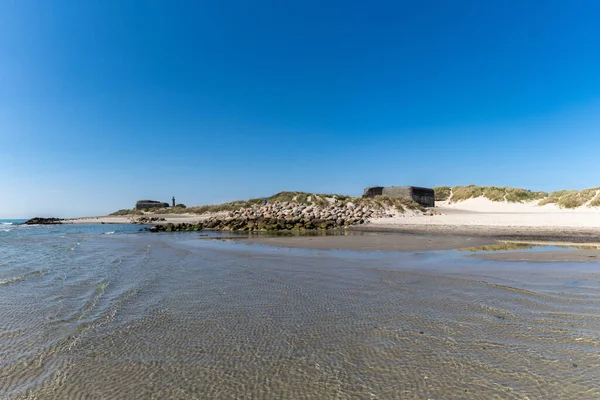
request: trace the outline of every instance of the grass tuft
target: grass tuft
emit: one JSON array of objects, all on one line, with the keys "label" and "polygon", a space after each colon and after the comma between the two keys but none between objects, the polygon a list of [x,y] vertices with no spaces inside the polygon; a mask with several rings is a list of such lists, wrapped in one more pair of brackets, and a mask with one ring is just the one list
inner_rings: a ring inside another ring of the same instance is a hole
[{"label": "grass tuft", "polygon": [[547,204],[555,204],[560,207],[569,209],[581,207],[589,202],[591,203],[587,206],[593,207],[600,202],[598,199],[597,192],[600,188],[591,188],[578,191],[580,190],[562,190],[553,192],[546,198],[539,202],[540,207]]},{"label": "grass tuft", "polygon": [[517,188],[506,188],[506,193],[505,200],[512,203],[519,202],[528,202],[533,201],[540,200],[548,196],[548,193],[540,191],[536,192],[531,192],[533,191]]},{"label": "grass tuft", "polygon": [[440,187],[435,187],[433,188],[435,195],[435,201],[445,201],[449,199],[452,193],[451,188],[447,186],[438,186]]},{"label": "grass tuft", "polygon": [[473,198],[484,197],[492,201],[505,201],[514,203],[517,202],[528,202],[542,199],[548,195],[544,192],[533,192],[529,190],[516,188],[468,185],[470,186],[457,186],[452,189],[451,202],[458,202]]},{"label": "grass tuft", "polygon": [[600,193],[598,193],[598,194],[588,205],[588,207],[600,207]]},{"label": "grass tuft", "polygon": [[137,215],[143,215],[143,213],[141,210],[129,209],[122,209],[108,215],[113,216],[118,216]]},{"label": "grass tuft", "polygon": [[270,203],[291,203],[307,205],[313,205],[321,207],[326,207],[332,204],[337,205],[344,205],[350,202],[362,207],[367,206],[378,209],[394,209],[402,214],[406,209],[413,210],[425,211],[426,209],[414,201],[401,198],[394,198],[386,196],[377,196],[373,198],[353,197],[345,195],[335,194],[316,194],[304,192],[280,192],[269,197],[251,199],[244,201],[237,201],[215,205],[207,205],[195,207],[173,207],[150,210],[154,214],[182,214],[186,213],[197,214],[228,212],[263,204],[265,199]]},{"label": "grass tuft", "polygon": [[467,186],[456,186],[452,188],[452,195],[450,199],[451,202],[455,202],[467,200],[471,198],[475,198],[483,196],[483,187],[472,185]]}]

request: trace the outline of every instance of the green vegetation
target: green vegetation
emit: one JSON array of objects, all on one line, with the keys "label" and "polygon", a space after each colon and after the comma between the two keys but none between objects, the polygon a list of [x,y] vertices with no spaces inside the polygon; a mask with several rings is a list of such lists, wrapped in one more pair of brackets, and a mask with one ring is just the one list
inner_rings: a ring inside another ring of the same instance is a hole
[{"label": "green vegetation", "polygon": [[551,193],[545,198],[538,203],[538,205],[542,206],[548,204],[557,203],[558,200],[564,195],[568,194],[571,191],[563,190],[559,190],[561,191],[556,191]]},{"label": "green vegetation", "polygon": [[590,188],[579,191],[577,190],[564,190],[552,192],[548,197],[540,201],[539,205],[551,204],[555,204],[562,208],[576,208],[582,206],[591,201],[591,202],[588,206],[592,207],[600,204],[600,200],[596,194],[600,188]]},{"label": "green vegetation", "polygon": [[531,192],[533,191],[517,188],[506,188],[506,193],[505,200],[508,202],[528,202],[542,199],[546,197],[548,193],[540,191],[536,192]]},{"label": "green vegetation", "polygon": [[427,210],[423,206],[411,200],[400,198],[385,196],[376,196],[372,198],[356,198],[352,199],[353,202],[362,206],[366,206],[371,208],[380,209],[385,209],[394,208],[399,212],[403,214],[406,209],[423,211]]},{"label": "green vegetation", "polygon": [[517,188],[470,185],[468,186],[456,186],[452,189],[451,202],[457,202],[466,200],[472,198],[484,197],[492,201],[523,202],[533,201],[542,199],[546,197],[548,193],[542,192],[531,192],[533,191]]},{"label": "green vegetation", "polygon": [[530,249],[536,247],[545,247],[548,245],[540,245],[528,243],[504,242],[499,242],[493,244],[459,249],[457,251],[481,252],[500,251],[506,251],[523,250]]},{"label": "green vegetation", "polygon": [[[209,205],[190,207],[180,204],[174,207],[144,210],[152,214],[201,214],[233,211],[262,204],[265,199],[270,203],[293,203],[323,207],[333,204],[342,205],[352,202],[360,206],[365,206],[378,209],[394,209],[402,213],[406,210],[414,210],[425,211],[426,209],[414,201],[402,198],[394,198],[386,196],[377,196],[373,198],[354,197],[337,194],[315,194],[306,192],[284,191],[268,197],[241,200],[215,205]],[[442,201],[449,200],[454,203],[473,198],[483,197],[492,201],[517,203],[534,201],[539,200],[539,205],[554,204],[564,208],[575,208],[586,204],[590,207],[600,207],[600,188],[592,188],[583,190],[557,191],[550,194],[517,188],[468,185],[470,186],[456,186],[452,188],[446,186],[434,187],[436,201]],[[111,214],[112,216],[143,215],[143,211],[135,210],[120,210]]]},{"label": "green vegetation", "polygon": [[[473,198],[483,197],[493,201],[506,201],[512,203],[519,203],[539,200],[538,205],[555,204],[562,208],[576,208],[586,204],[590,207],[600,206],[600,194],[597,195],[599,188],[593,188],[582,190],[562,190],[553,192],[549,194],[545,192],[535,192],[528,190],[516,188],[468,185],[470,186],[457,186],[452,188],[450,202],[458,202]],[[436,199],[443,198],[447,192],[443,186],[442,188],[435,188],[436,192]],[[438,197],[438,190],[439,189],[440,194]]]},{"label": "green vegetation", "polygon": [[588,207],[600,207],[600,192],[588,205]]},{"label": "green vegetation", "polygon": [[[451,189],[450,202],[458,202],[473,198],[483,197],[493,201],[506,201],[512,203],[519,203],[539,200],[538,205],[555,204],[562,208],[576,208],[588,204],[588,207],[596,207],[600,206],[600,187],[581,190],[562,190],[553,192],[549,194],[545,192],[535,192],[528,190],[516,188],[468,185],[470,186],[457,186]],[[436,200],[440,201],[445,198],[448,191],[445,187],[433,188],[436,192]]]},{"label": "green vegetation", "polygon": [[452,193],[451,202],[455,202],[462,201],[472,198],[483,197],[483,187],[472,185],[467,186],[456,186],[452,188]]},{"label": "green vegetation", "polygon": [[501,202],[505,200],[506,192],[505,188],[497,187],[483,187],[483,193],[484,197],[492,201],[499,202]]},{"label": "green vegetation", "polygon": [[452,193],[451,188],[447,186],[442,186],[438,187],[434,187],[433,189],[435,194],[435,201],[445,201],[449,199]]},{"label": "green vegetation", "polygon": [[458,251],[481,252],[502,251],[506,251],[525,250],[538,247],[550,247],[548,246],[556,247],[573,249],[588,250],[597,250],[600,248],[598,246],[590,245],[574,245],[570,244],[566,245],[553,244],[531,243],[505,242],[499,242],[489,245],[485,245],[481,246],[458,249]]},{"label": "green vegetation", "polygon": [[178,207],[180,206],[152,210],[152,214],[183,214],[187,213],[196,214],[202,214],[234,211],[243,208],[247,208],[257,205],[263,204],[265,199],[270,203],[278,202],[282,203],[286,202],[323,207],[327,206],[331,204],[342,205],[352,202],[360,206],[367,206],[375,208],[384,209],[394,208],[399,212],[403,212],[407,209],[425,211],[425,208],[413,201],[402,198],[393,198],[386,196],[377,196],[373,198],[351,197],[351,196],[336,194],[316,194],[304,192],[281,192],[269,197],[236,201],[215,205],[208,205],[193,207]]},{"label": "green vegetation", "polygon": [[108,215],[113,216],[118,216],[137,215],[143,215],[143,212],[139,210],[131,209],[122,209],[118,211],[110,214]]},{"label": "green vegetation", "polygon": [[227,212],[262,204],[266,198],[269,203],[280,202],[292,202],[300,204],[324,206],[331,204],[329,200],[339,202],[348,202],[351,197],[347,196],[334,194],[330,195],[326,194],[315,194],[304,192],[289,192],[283,191],[269,197],[259,198],[255,198],[247,200],[241,200],[215,205],[208,205],[192,207],[178,207],[180,206],[158,209],[152,211],[156,214],[181,214],[186,213],[199,214],[223,212]]}]

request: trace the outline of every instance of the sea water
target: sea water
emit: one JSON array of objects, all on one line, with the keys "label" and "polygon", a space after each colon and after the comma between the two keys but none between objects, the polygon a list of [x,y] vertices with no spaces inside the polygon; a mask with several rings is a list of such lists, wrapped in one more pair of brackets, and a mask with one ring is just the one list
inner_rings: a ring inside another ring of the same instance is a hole
[{"label": "sea water", "polygon": [[378,253],[292,249],[245,244],[243,240],[220,240],[220,234],[203,232],[151,234],[134,225],[71,225],[27,226],[3,219],[0,226],[0,398],[73,399],[187,399],[194,398],[385,399],[600,398],[600,272],[598,264],[538,264],[494,262],[467,258],[458,252]]}]

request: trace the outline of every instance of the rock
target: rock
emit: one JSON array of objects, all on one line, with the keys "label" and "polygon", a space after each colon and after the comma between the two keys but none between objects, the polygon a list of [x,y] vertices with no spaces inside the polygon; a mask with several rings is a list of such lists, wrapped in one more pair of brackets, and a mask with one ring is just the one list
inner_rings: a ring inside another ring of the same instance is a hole
[{"label": "rock", "polygon": [[[385,207],[375,203],[351,202],[344,204],[330,204],[325,206],[309,205],[300,205],[294,202],[284,203],[275,202],[267,205],[254,205],[225,213],[208,218],[201,224],[194,225],[185,223],[177,225],[169,224],[151,231],[155,232],[170,231],[194,231],[206,229],[251,231],[262,230],[281,230],[286,229],[291,230],[345,228],[354,225],[368,223],[371,219],[391,217],[396,214],[395,210],[390,209],[388,213]],[[143,219],[145,217],[139,219],[140,222],[156,222],[158,218]],[[430,211],[425,215],[437,215],[437,211]]]},{"label": "rock", "polygon": [[36,217],[29,220],[24,223],[26,225],[39,225],[58,224],[62,224],[63,219],[55,218],[48,218]]},{"label": "rock", "polygon": [[316,226],[320,226],[324,221],[321,219],[316,218],[311,221],[312,226],[313,225]]}]

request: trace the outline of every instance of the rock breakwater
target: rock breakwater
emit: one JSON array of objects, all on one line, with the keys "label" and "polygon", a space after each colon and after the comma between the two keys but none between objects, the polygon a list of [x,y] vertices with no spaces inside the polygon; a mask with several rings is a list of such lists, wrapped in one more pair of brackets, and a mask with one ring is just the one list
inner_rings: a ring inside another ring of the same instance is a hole
[{"label": "rock breakwater", "polygon": [[63,219],[55,218],[49,218],[35,217],[23,223],[26,225],[39,225],[58,224],[62,224]]},{"label": "rock breakwater", "polygon": [[330,229],[343,228],[366,223],[369,219],[391,217],[396,214],[393,210],[371,207],[351,202],[326,206],[306,205],[289,202],[272,203],[244,208],[208,218],[197,224],[184,223],[178,224],[159,224],[148,229],[153,232],[172,231],[194,231],[206,229],[217,230],[250,231],[295,230]]}]

